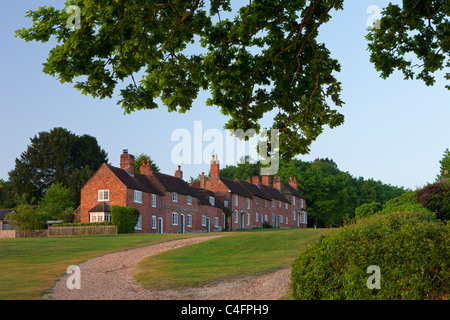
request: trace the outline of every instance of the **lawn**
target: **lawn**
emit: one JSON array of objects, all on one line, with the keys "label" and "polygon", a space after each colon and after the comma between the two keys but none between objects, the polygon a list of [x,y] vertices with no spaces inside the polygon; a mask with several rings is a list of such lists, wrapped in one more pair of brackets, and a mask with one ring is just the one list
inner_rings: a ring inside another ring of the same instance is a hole
[{"label": "lawn", "polygon": [[290,266],[294,259],[311,243],[317,240],[321,234],[326,234],[327,229],[263,229],[258,231],[248,232],[236,232],[230,233],[226,236],[198,244],[169,251],[144,259],[135,271],[135,277],[139,283],[147,287],[151,287],[155,289],[193,287],[204,285],[242,275],[257,275],[272,272]]},{"label": "lawn", "polygon": [[66,271],[68,266],[77,264],[94,257],[135,247],[183,238],[194,235],[159,234],[130,234],[128,235],[115,235],[93,236],[35,238],[0,239],[0,300],[11,299],[25,300],[34,299],[41,299],[43,293],[50,291],[55,283]]}]

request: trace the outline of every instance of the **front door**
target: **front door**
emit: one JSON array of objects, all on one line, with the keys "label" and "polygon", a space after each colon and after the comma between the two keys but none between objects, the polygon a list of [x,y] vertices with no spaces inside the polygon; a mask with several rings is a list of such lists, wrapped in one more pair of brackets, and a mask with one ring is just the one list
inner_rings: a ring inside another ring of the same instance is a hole
[{"label": "front door", "polygon": [[185,233],[185,215],[183,214],[181,214],[180,225],[180,233],[183,233],[181,234]]},{"label": "front door", "polygon": [[245,216],[243,212],[241,214],[241,229],[244,229],[245,227]]},{"label": "front door", "polygon": [[163,231],[163,218],[158,218],[158,233],[161,233],[162,235]]}]

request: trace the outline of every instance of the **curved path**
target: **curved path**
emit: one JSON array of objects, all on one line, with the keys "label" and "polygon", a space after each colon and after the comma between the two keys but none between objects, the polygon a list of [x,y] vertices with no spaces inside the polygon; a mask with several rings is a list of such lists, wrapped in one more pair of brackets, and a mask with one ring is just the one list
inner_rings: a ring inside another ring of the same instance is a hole
[{"label": "curved path", "polygon": [[210,299],[219,300],[264,300],[279,299],[289,290],[290,276],[290,268],[284,269],[268,275],[240,277],[232,280],[204,287],[179,290],[171,290],[157,291],[145,288],[135,282],[133,278],[133,268],[144,258],[169,250],[205,241],[222,236],[204,236],[172,241],[129,250],[110,254],[89,260],[79,265],[81,277],[81,289],[67,289],[67,280],[69,275],[62,277],[56,284],[51,292],[43,297],[47,299],[65,300],[165,300],[186,299],[193,300],[197,299],[206,300]]}]

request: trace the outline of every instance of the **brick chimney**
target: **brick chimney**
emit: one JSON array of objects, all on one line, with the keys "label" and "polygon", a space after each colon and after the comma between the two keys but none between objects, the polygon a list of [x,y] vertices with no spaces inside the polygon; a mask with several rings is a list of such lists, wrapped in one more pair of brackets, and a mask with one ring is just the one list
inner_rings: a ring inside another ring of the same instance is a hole
[{"label": "brick chimney", "polygon": [[258,185],[260,184],[260,177],[258,176],[253,176],[252,179],[252,183]]},{"label": "brick chimney", "polygon": [[146,175],[150,176],[150,172],[152,172],[152,168],[150,164],[150,160],[148,159],[146,163],[144,159],[143,162],[140,168],[140,173]]},{"label": "brick chimney", "polygon": [[273,188],[275,188],[281,191],[281,178],[277,176],[276,175],[273,179]]},{"label": "brick chimney", "polygon": [[292,187],[297,190],[298,190],[298,185],[296,177],[295,176],[292,180],[292,176],[291,178],[290,176],[289,185]]},{"label": "brick chimney", "polygon": [[175,177],[182,179],[183,177],[183,172],[181,170],[181,164],[180,166],[179,164],[178,169],[175,173]]},{"label": "brick chimney", "polygon": [[269,174],[267,173],[266,175],[262,175],[262,184],[268,186],[270,186],[271,179]]},{"label": "brick chimney", "polygon": [[128,154],[128,150],[126,149],[124,149],[122,155],[121,153],[120,162],[120,168],[126,170],[130,175],[134,175],[135,174],[134,167],[134,156],[130,154]]},{"label": "brick chimney", "polygon": [[205,177],[204,172],[201,173],[200,182],[200,188],[206,189],[205,188]]},{"label": "brick chimney", "polygon": [[211,162],[211,172],[210,177],[214,178],[218,178],[219,176],[219,162],[217,154],[215,157],[213,154]]}]

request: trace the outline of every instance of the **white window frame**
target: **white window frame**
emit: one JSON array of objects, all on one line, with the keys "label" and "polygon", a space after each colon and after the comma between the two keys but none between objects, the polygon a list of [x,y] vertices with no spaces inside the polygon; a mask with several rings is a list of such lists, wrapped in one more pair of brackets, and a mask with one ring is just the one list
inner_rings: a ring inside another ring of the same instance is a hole
[{"label": "white window frame", "polygon": [[265,206],[267,209],[267,200],[265,200]]},{"label": "white window frame", "polygon": [[219,218],[217,217],[215,217],[215,227],[218,228],[219,226]]},{"label": "white window frame", "polygon": [[205,215],[202,215],[202,226],[206,226],[207,224],[207,220]]},{"label": "white window frame", "polygon": [[187,197],[187,205],[192,205],[192,198],[189,194]]},{"label": "white window frame", "polygon": [[286,216],[285,220],[287,221],[285,222],[287,226],[288,222],[288,216]]},{"label": "white window frame", "polygon": [[296,218],[296,212],[294,209],[293,214],[293,219],[295,222]]},{"label": "white window frame", "polygon": [[250,225],[250,213],[247,212],[247,225]]},{"label": "white window frame", "polygon": [[274,209],[275,205],[275,200],[273,198],[272,202],[272,206]]},{"label": "white window frame", "polygon": [[304,208],[304,201],[305,200],[301,199],[301,206],[299,207]]},{"label": "white window frame", "polygon": [[152,207],[156,207],[156,195],[154,194],[152,194],[152,205],[151,203]]},{"label": "white window frame", "polygon": [[279,206],[281,209],[281,201],[279,201]]},{"label": "white window frame", "polygon": [[143,216],[139,215],[138,219],[134,228],[134,229],[138,230],[142,230],[142,217]]},{"label": "white window frame", "polygon": [[286,203],[285,206],[286,209],[288,209],[288,203]]},{"label": "white window frame", "polygon": [[192,227],[192,216],[193,215],[189,214],[187,216],[187,227]]},{"label": "white window frame", "polygon": [[[110,196],[109,189],[106,189],[102,190],[98,190],[98,201],[109,201]],[[105,194],[107,195],[105,198]]]},{"label": "white window frame", "polygon": [[178,225],[178,213],[174,212],[172,214],[172,225]]},{"label": "white window frame", "polygon": [[178,202],[178,194],[175,192],[173,192],[172,195],[172,201],[174,202]]},{"label": "white window frame", "polygon": [[209,198],[209,202],[213,207],[215,204],[215,198],[211,196]]},{"label": "white window frame", "polygon": [[255,222],[258,223],[258,221],[259,217],[258,219],[259,214],[257,213],[256,212]]},{"label": "white window frame", "polygon": [[250,198],[246,198],[247,209],[250,209]]},{"label": "white window frame", "polygon": [[294,195],[293,197],[293,205],[297,204],[296,203],[296,199]]},{"label": "white window frame", "polygon": [[224,201],[224,207],[228,207],[228,201],[226,198]]},{"label": "white window frame", "polygon": [[142,204],[142,198],[143,196],[142,191],[134,190],[134,201],[135,203],[139,203]]},{"label": "white window frame", "polygon": [[235,213],[235,217],[234,222],[235,224],[238,223],[238,219],[239,213],[238,215],[238,210],[234,210],[236,211],[233,213]]},{"label": "white window frame", "polygon": [[268,218],[267,214],[265,215],[264,216],[264,221],[267,222],[268,222]]},{"label": "white window frame", "polygon": [[152,215],[152,229],[156,229],[157,223],[156,216],[154,215]]},{"label": "white window frame", "polygon": [[237,206],[238,206],[238,196],[236,193],[234,196],[234,205]]},{"label": "white window frame", "polygon": [[255,197],[255,204],[258,205],[259,204],[258,197]]}]

